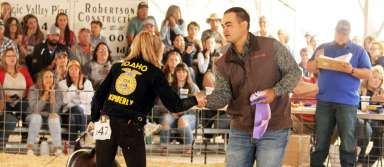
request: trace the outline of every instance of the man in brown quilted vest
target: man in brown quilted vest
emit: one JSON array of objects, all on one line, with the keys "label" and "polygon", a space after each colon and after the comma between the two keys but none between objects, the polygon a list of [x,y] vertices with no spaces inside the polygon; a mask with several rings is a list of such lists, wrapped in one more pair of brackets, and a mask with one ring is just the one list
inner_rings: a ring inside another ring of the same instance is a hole
[{"label": "man in brown quilted vest", "polygon": [[[223,19],[224,35],[226,39],[230,44],[229,48],[223,56],[215,62],[215,76],[216,78],[215,89],[211,95],[207,97],[208,103],[206,107],[214,109],[221,108],[228,104],[228,113],[231,117],[231,121],[229,137],[229,144],[227,152],[227,167],[252,167],[255,161],[258,167],[278,167],[282,166],[282,162],[290,131],[292,124],[290,117],[290,102],[288,94],[297,84],[301,76],[301,72],[293,57],[286,47],[274,39],[265,37],[257,37],[249,33],[250,18],[248,14],[244,9],[238,7],[234,7],[225,11]],[[249,101],[250,95],[258,91],[264,92],[266,98],[261,103],[269,104],[271,111],[271,118],[267,130],[263,136],[258,139],[254,139],[252,135],[254,124],[255,107],[251,106]]]}]

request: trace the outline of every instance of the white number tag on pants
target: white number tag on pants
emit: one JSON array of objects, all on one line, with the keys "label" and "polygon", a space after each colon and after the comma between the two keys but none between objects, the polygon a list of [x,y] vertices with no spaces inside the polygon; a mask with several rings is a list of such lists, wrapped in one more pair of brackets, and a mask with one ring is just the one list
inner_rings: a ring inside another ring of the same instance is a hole
[{"label": "white number tag on pants", "polygon": [[95,122],[94,127],[94,131],[93,136],[94,140],[106,140],[110,139],[111,134],[110,121],[108,118],[107,120],[103,121],[103,122],[99,120],[100,121]]}]

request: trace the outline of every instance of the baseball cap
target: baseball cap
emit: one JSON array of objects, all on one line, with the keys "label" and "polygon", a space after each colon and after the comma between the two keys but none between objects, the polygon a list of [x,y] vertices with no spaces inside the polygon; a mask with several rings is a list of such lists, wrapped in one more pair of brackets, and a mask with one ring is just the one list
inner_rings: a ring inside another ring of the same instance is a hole
[{"label": "baseball cap", "polygon": [[149,24],[154,26],[155,25],[155,21],[151,18],[146,18],[143,22],[143,26],[148,25]]},{"label": "baseball cap", "polygon": [[52,25],[49,30],[48,35],[55,35],[55,34],[59,35],[60,34],[60,30],[57,26],[53,25]]},{"label": "baseball cap", "polygon": [[305,32],[304,37],[308,37],[313,35],[312,34],[308,32]]},{"label": "baseball cap", "polygon": [[146,7],[144,8],[148,8],[148,4],[145,2],[140,2],[138,5],[138,9]]},{"label": "baseball cap", "polygon": [[55,55],[55,57],[68,57],[68,56],[67,52],[63,51],[59,51],[61,52],[57,52]]},{"label": "baseball cap", "polygon": [[209,23],[211,19],[212,20],[217,20],[221,21],[221,19],[218,15],[217,13],[213,13],[211,14],[210,14],[209,18],[206,19],[206,22]]}]

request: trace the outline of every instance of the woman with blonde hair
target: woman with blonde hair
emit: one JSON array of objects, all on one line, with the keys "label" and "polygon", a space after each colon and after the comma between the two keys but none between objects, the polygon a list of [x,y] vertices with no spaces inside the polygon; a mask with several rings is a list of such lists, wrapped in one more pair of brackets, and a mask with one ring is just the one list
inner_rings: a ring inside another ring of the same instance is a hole
[{"label": "woman with blonde hair", "polygon": [[383,90],[383,83],[384,69],[382,66],[378,65],[377,65],[372,68],[372,72],[370,78],[367,80],[363,80],[360,89],[360,95],[363,96],[373,96],[375,93],[375,95],[380,92],[382,88]]},{"label": "woman with blonde hair", "polygon": [[[384,133],[384,121],[378,121],[372,120],[362,124],[360,122],[361,127],[365,132],[357,135],[358,139],[358,145],[361,149],[358,159],[358,163],[364,164],[369,166],[374,164],[383,154],[381,153],[382,145],[384,141],[382,137]],[[360,89],[360,96],[379,96],[384,97],[384,86],[383,82],[384,74],[384,70],[381,65],[377,65],[372,68],[372,73],[369,79],[362,82]],[[365,155],[367,146],[370,138],[373,142],[373,146],[368,155]],[[372,104],[376,102],[370,102]]]},{"label": "woman with blonde hair", "polygon": [[3,20],[4,23],[9,17],[10,19],[12,12],[12,8],[10,4],[11,3],[6,2],[2,2],[0,5],[0,20]]},{"label": "woman with blonde hair", "polygon": [[94,94],[94,90],[91,81],[85,77],[81,70],[81,65],[77,60],[73,59],[68,62],[67,69],[67,74],[66,78],[58,83],[58,87],[62,94],[62,112],[65,113],[62,117],[63,122],[68,125],[70,133],[69,140],[74,141],[78,136],[76,134],[84,132],[87,124],[87,117],[90,116],[91,111],[91,107],[90,103]]},{"label": "woman with blonde hair", "polygon": [[368,50],[371,60],[372,65],[381,65],[384,69],[384,48],[383,44],[377,41],[374,41],[370,46],[369,50]]},{"label": "woman with blonde hair", "polygon": [[28,104],[26,98],[28,95],[29,88],[32,86],[33,82],[27,68],[19,64],[18,57],[15,48],[7,48],[3,53],[1,58],[2,66],[0,69],[0,83],[4,89],[4,95],[6,103],[6,111],[19,111],[16,116],[23,121],[26,115],[24,112],[27,110]]},{"label": "woman with blonde hair", "polygon": [[40,72],[37,79],[37,83],[31,87],[31,91],[28,98],[29,106],[29,112],[32,113],[28,115],[27,119],[29,123],[28,129],[27,148],[28,150],[26,154],[33,155],[32,147],[35,142],[43,123],[48,125],[49,130],[52,137],[52,143],[55,150],[55,155],[62,155],[61,144],[62,142],[61,137],[61,128],[60,119],[58,114],[60,107],[61,100],[60,94],[55,92],[57,84],[55,83],[54,74],[52,71],[46,69]]},{"label": "woman with blonde hair", "polygon": [[65,52],[57,52],[55,55],[55,57],[52,63],[48,68],[52,70],[54,74],[56,83],[57,83],[63,80],[67,79],[67,75],[68,67],[67,68],[68,62],[68,54]]},{"label": "woman with blonde hair", "polygon": [[[172,89],[169,85],[164,74],[161,70],[161,62],[164,48],[161,39],[149,32],[144,31],[138,34],[133,41],[131,51],[127,58],[122,62],[114,64],[106,78],[101,84],[92,101],[92,121],[104,120],[109,118],[109,126],[111,130],[111,134],[106,136],[106,138],[96,140],[96,162],[98,167],[110,167],[116,154],[117,146],[121,146],[125,160],[127,166],[146,167],[146,160],[144,139],[143,128],[146,122],[146,117],[150,112],[158,95],[169,111],[174,112],[184,111],[197,104],[201,106],[205,104],[205,98],[203,94],[197,93],[184,99],[180,99],[178,95]],[[88,125],[89,130],[95,127],[92,122]],[[95,129],[96,132],[100,132],[100,129]]]},{"label": "woman with blonde hair", "polygon": [[167,50],[170,50],[172,47],[172,42],[176,36],[180,34],[180,35],[185,36],[186,32],[186,22],[182,19],[180,7],[175,5],[170,5],[166,13],[166,17],[162,23],[160,33],[161,38],[164,43]]}]

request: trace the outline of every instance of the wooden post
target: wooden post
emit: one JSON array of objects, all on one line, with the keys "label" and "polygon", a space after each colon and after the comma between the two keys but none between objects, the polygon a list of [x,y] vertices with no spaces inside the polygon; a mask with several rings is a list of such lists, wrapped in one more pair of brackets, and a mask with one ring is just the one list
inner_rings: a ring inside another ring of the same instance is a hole
[{"label": "wooden post", "polygon": [[368,29],[369,19],[368,21],[369,15],[368,17],[369,13],[368,10],[369,4],[369,0],[365,0],[364,3],[364,8],[363,13],[364,11],[363,15],[364,13],[364,36],[367,36],[368,34]]}]

